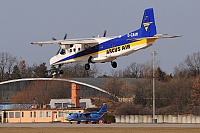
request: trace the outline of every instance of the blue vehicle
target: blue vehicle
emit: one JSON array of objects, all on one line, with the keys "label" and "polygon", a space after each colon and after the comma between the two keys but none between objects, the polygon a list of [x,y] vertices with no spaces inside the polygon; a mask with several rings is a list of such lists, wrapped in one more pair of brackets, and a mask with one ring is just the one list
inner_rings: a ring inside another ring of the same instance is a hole
[{"label": "blue vehicle", "polygon": [[72,122],[77,122],[75,123],[80,124],[82,121],[82,123],[86,123],[91,122],[93,124],[99,123],[100,120],[103,120],[104,116],[107,112],[107,106],[105,103],[98,112],[84,113],[70,113],[68,117],[67,115],[67,119],[72,125]]}]

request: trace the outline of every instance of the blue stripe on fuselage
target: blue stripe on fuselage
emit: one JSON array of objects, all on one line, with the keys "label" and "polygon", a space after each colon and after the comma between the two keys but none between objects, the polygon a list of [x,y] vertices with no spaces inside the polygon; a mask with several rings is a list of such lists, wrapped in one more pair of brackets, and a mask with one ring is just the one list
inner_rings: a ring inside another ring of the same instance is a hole
[{"label": "blue stripe on fuselage", "polygon": [[65,61],[75,58],[77,58],[83,56],[84,56],[95,53],[96,52],[101,51],[114,47],[126,44],[137,41],[135,40],[126,40],[130,38],[127,37],[127,35],[125,35],[119,38],[115,38],[99,44],[90,48],[74,54],[70,56],[64,58],[54,63],[54,64]]}]

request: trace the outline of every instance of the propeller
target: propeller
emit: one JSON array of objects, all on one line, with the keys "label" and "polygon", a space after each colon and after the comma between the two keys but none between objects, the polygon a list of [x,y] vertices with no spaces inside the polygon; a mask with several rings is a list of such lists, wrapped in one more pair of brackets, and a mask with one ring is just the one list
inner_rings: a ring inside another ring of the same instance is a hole
[{"label": "propeller", "polygon": [[[102,37],[106,37],[106,35],[107,31],[105,29]],[[95,36],[91,36],[94,38],[95,38]],[[100,37],[99,34],[98,37]]]},{"label": "propeller", "polygon": [[[64,40],[66,40],[68,34],[66,32],[63,39]],[[52,40],[54,41],[58,40],[56,38],[52,37]],[[61,49],[61,47],[60,47],[57,53],[58,55]]]},{"label": "propeller", "polygon": [[58,40],[56,38],[52,37],[52,40],[54,41]]},{"label": "propeller", "polygon": [[103,37],[107,37],[106,36],[107,31],[105,29],[104,32]]},{"label": "propeller", "polygon": [[65,41],[66,39],[68,34],[66,33],[65,32],[64,39]]}]

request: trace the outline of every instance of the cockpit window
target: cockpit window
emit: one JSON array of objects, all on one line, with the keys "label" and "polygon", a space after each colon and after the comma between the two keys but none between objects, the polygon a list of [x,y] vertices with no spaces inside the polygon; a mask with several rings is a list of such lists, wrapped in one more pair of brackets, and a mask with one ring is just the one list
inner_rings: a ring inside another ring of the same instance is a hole
[{"label": "cockpit window", "polygon": [[64,49],[63,48],[60,52],[61,55],[64,55],[66,53]]}]

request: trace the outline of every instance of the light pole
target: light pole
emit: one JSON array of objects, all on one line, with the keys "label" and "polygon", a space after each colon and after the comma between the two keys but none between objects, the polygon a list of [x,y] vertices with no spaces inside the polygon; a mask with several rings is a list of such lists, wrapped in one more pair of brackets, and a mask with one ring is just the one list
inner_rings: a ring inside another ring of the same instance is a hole
[{"label": "light pole", "polygon": [[153,117],[152,120],[153,123],[157,123],[156,119],[157,120],[155,117],[155,56],[157,55],[156,51],[152,51],[151,55],[152,53],[152,59],[153,73],[153,108],[152,112],[153,110],[152,114],[153,112],[152,117]]}]

